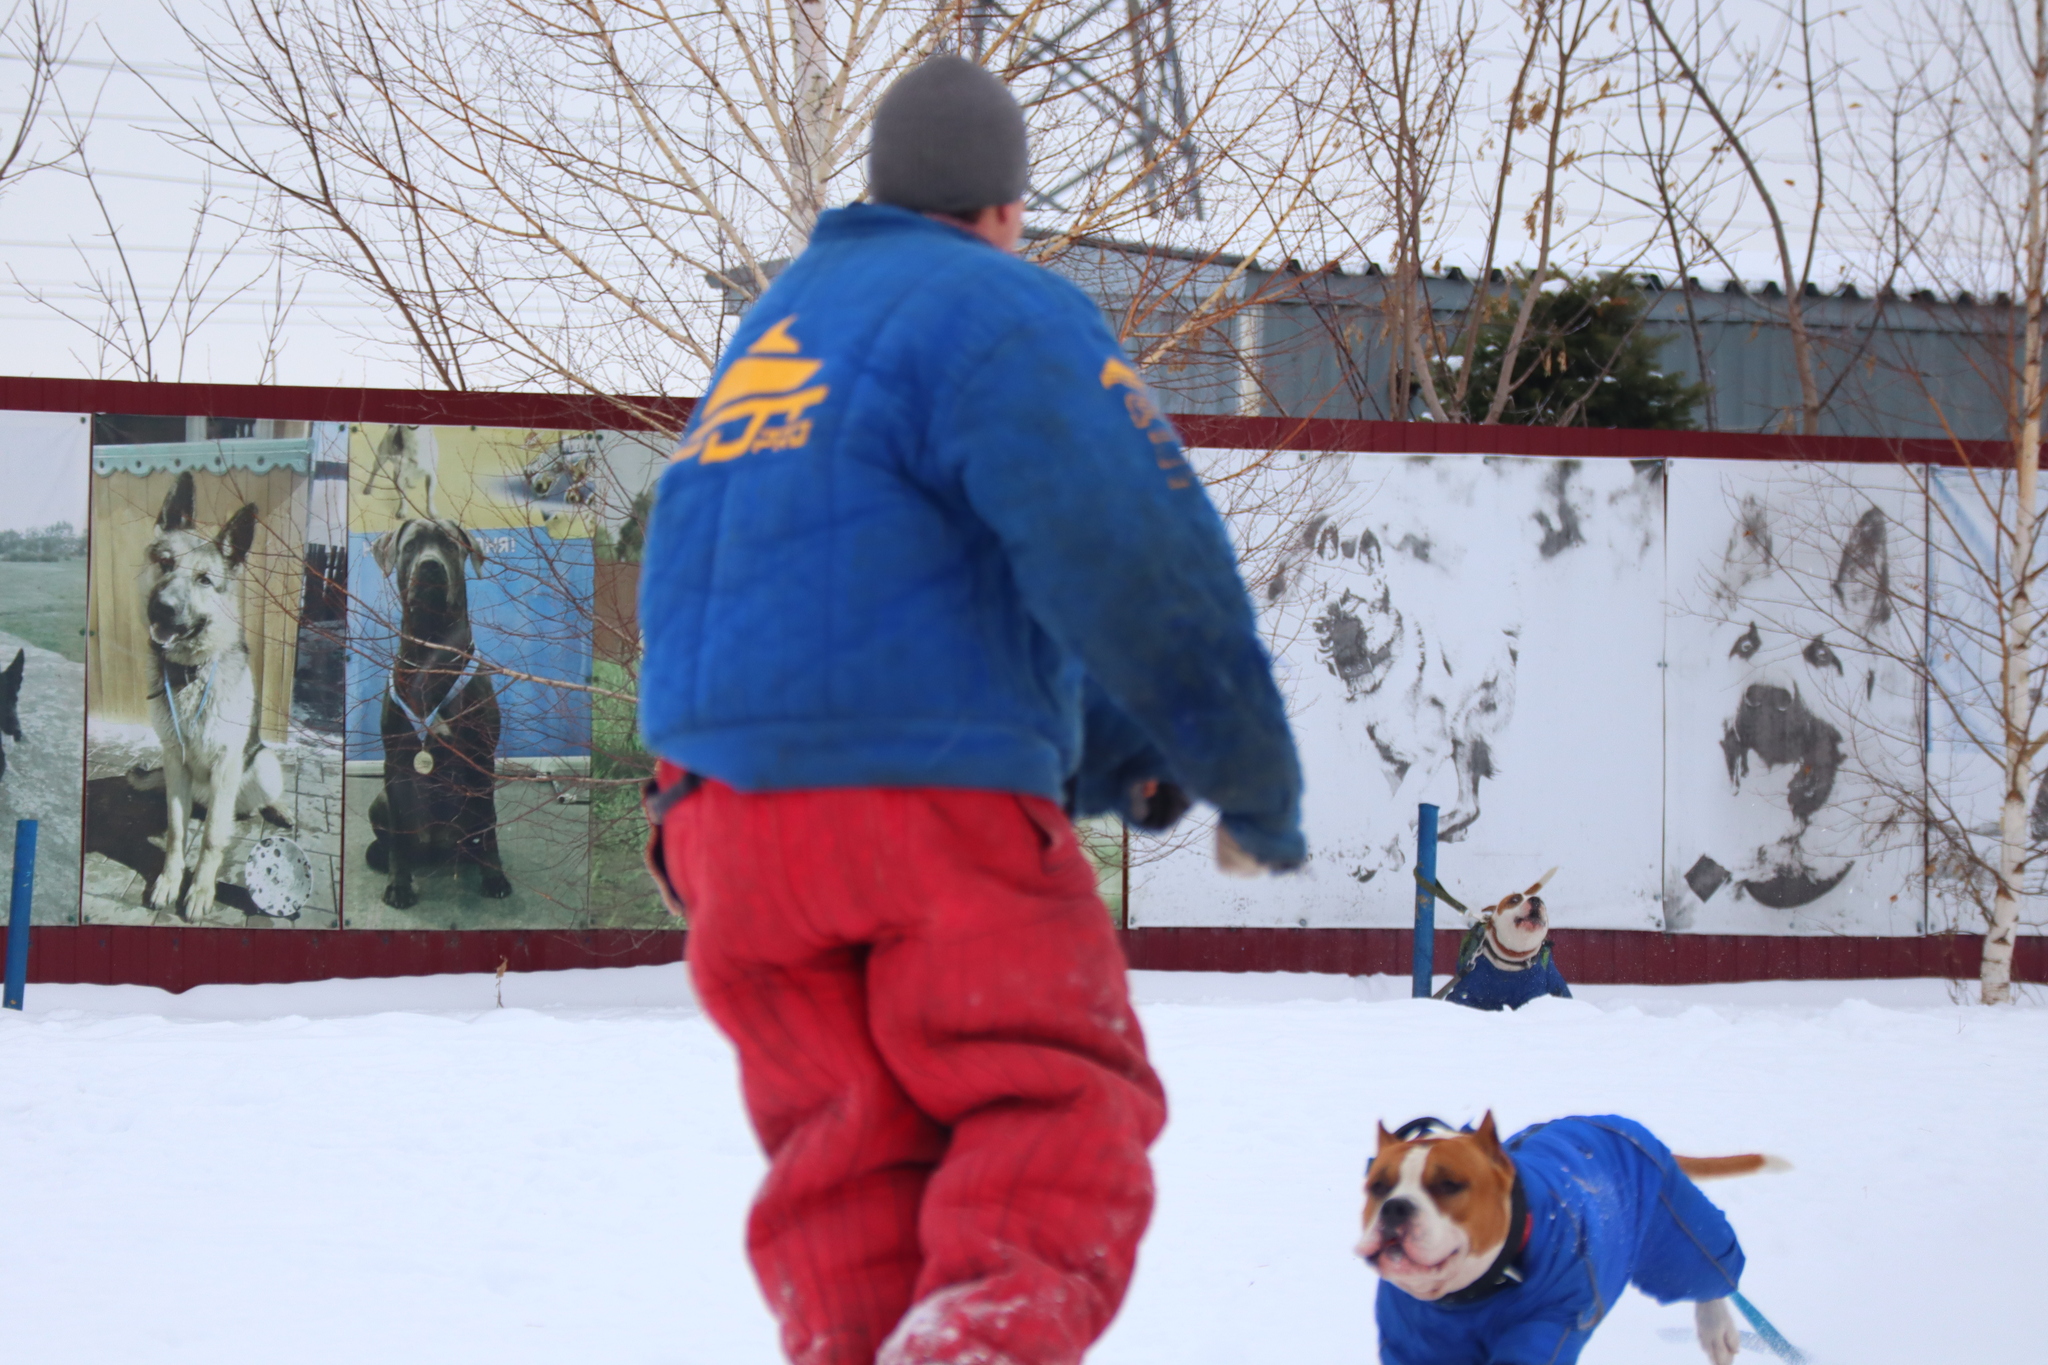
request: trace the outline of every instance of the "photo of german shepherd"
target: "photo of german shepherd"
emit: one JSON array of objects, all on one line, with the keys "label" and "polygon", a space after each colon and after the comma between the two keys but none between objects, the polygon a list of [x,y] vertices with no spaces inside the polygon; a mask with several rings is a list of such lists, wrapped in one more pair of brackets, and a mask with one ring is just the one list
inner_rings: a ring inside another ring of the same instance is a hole
[{"label": "photo of german shepherd", "polygon": [[[161,777],[168,815],[163,868],[148,891],[147,904],[155,912],[176,909],[190,923],[209,911],[236,819],[260,813],[272,824],[288,829],[291,823],[276,809],[284,787],[279,762],[259,736],[259,702],[240,621],[241,577],[256,530],[256,505],[247,502],[210,535],[195,526],[193,475],[183,473],[161,507],[140,585],[157,683],[150,697],[151,718],[164,756]],[[199,804],[206,810],[195,850],[188,844],[188,823]],[[137,787],[145,787],[151,777],[138,774]]]},{"label": "photo of german shepherd", "polygon": [[[78,920],[88,925],[179,926],[274,930],[339,928],[343,771],[338,667],[319,666],[345,645],[345,618],[325,604],[343,590],[330,581],[345,534],[347,473],[315,455],[346,442],[342,425],[269,420],[218,425],[201,440],[196,422],[106,416],[94,419],[86,619],[84,749]],[[285,859],[306,884],[280,888],[274,858],[250,874],[252,856],[287,841],[303,856]],[[31,677],[44,660],[30,651]]]}]

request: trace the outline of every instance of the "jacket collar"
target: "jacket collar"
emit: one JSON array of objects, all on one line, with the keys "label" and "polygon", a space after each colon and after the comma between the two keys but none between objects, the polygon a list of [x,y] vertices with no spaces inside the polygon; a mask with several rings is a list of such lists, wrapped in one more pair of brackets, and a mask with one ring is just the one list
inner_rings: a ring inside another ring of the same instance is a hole
[{"label": "jacket collar", "polygon": [[1533,1216],[1528,1208],[1526,1190],[1518,1168],[1512,1185],[1509,1233],[1501,1249],[1484,1275],[1465,1288],[1437,1299],[1435,1303],[1452,1306],[1462,1306],[1482,1301],[1507,1288],[1523,1281],[1521,1258],[1528,1246],[1533,1230]]},{"label": "jacket collar", "polygon": [[821,212],[814,227],[811,239],[813,243],[850,240],[881,235],[923,234],[967,240],[986,245],[965,228],[931,218],[919,212],[891,205],[858,202],[850,205]]}]

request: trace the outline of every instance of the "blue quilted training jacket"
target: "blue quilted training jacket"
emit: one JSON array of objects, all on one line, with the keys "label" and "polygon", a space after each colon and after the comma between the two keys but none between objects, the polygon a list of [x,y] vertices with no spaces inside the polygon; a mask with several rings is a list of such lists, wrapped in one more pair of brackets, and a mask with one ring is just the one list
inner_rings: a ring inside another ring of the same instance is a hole
[{"label": "blue quilted training jacket", "polygon": [[[743,319],[658,488],[641,579],[641,726],[650,748],[681,766],[744,790],[926,786],[995,789],[1116,805],[1102,794],[1137,773],[1171,779],[1215,805],[1246,850],[1273,866],[1301,862],[1298,758],[1225,531],[1166,422],[1092,302],[1072,284],[949,225],[897,208],[861,205],[822,214],[810,244]],[[1087,732],[1117,741],[1083,755],[1083,690],[1090,678]]]},{"label": "blue quilted training jacket", "polygon": [[1519,1263],[1523,1280],[1477,1302],[1459,1305],[1419,1301],[1382,1280],[1377,1289],[1376,1314],[1382,1365],[1571,1365],[1629,1283],[1661,1303],[1718,1299],[1736,1291],[1746,1262],[1728,1219],[1677,1166],[1668,1148],[1639,1123],[1615,1115],[1563,1118],[1526,1129],[1505,1143],[1523,1182],[1533,1231]]}]

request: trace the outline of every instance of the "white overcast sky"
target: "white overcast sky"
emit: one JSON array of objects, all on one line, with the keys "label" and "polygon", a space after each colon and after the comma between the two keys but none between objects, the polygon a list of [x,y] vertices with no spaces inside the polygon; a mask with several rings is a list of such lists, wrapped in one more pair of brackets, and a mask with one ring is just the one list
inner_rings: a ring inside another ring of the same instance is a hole
[{"label": "white overcast sky", "polygon": [[[143,70],[166,93],[195,99],[204,93],[195,54],[157,0],[70,0],[71,26],[80,33],[74,62],[64,75],[64,96],[75,111],[97,106],[90,151],[146,292],[161,302],[181,260],[205,169],[157,136],[169,122],[149,89],[115,64],[116,53]],[[95,307],[83,286],[90,266],[110,271],[114,261],[96,211],[77,177],[47,170],[22,181],[0,204],[0,254],[13,274],[0,269],[0,374],[89,377],[105,372],[86,333],[25,295],[15,278],[68,310],[90,312]],[[418,375],[400,356],[381,352],[362,338],[390,335],[393,329],[376,311],[352,300],[330,279],[308,279],[289,325],[278,377],[286,383],[411,386]],[[249,383],[256,375],[264,291],[251,291],[207,327],[181,367],[184,379]],[[1721,10],[1754,19],[1757,34],[1776,32],[1778,21],[1769,0],[1730,0]],[[1876,0],[1841,28],[1844,42],[1883,28],[1874,18],[1893,14],[1896,0]],[[252,240],[228,272],[244,278],[260,274],[270,259],[262,242]],[[19,106],[20,65],[0,61],[0,110]],[[1735,259],[1745,277],[1776,273],[1762,251],[1744,249]],[[1616,212],[1580,198],[1570,209],[1581,217]],[[210,6],[187,2],[179,10],[204,25]],[[1815,276],[1831,284],[1846,268],[1829,261]],[[1472,239],[1453,232],[1447,265]],[[160,378],[176,378],[176,360],[159,361]],[[1488,46],[1504,51],[1513,35],[1500,34]],[[217,189],[231,193],[236,186],[216,180]]]}]

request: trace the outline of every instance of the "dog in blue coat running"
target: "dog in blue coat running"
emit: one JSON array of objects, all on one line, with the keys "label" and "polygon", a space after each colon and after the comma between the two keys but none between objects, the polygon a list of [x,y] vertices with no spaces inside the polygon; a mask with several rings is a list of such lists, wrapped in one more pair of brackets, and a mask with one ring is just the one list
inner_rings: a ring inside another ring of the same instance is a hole
[{"label": "dog in blue coat running", "polygon": [[1629,1283],[1662,1303],[1693,1301],[1699,1341],[1713,1365],[1731,1365],[1740,1336],[1726,1299],[1738,1289],[1745,1258],[1728,1220],[1694,1181],[1784,1167],[1784,1162],[1757,1154],[1712,1158],[1677,1157],[1641,1124],[1616,1116],[1569,1117],[1535,1125],[1501,1143],[1490,1111],[1476,1129],[1453,1130],[1437,1119],[1419,1119],[1390,1134],[1383,1126],[1368,1173],[1360,1253],[1381,1277],[1375,1305],[1382,1365],[1570,1365]]},{"label": "dog in blue coat running", "polygon": [[1557,966],[1547,939],[1549,927],[1545,904],[1539,893],[1558,869],[1552,868],[1525,890],[1512,893],[1493,906],[1484,910],[1461,944],[1456,975],[1438,995],[1453,1003],[1484,1010],[1513,1009],[1544,995],[1570,998],[1570,990]]}]

